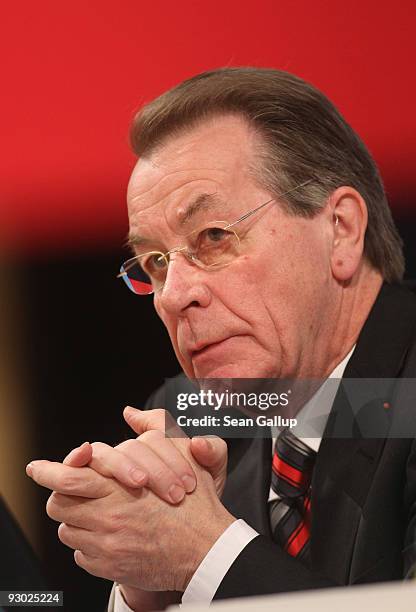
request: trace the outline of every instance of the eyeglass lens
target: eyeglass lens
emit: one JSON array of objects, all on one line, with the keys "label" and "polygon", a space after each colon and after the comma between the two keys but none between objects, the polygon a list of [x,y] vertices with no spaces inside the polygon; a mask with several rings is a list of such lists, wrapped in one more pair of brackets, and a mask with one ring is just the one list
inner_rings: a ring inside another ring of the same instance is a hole
[{"label": "eyeglass lens", "polygon": [[[197,265],[207,269],[227,265],[238,255],[239,238],[233,230],[228,230],[217,224],[197,230],[190,238],[193,245],[192,250],[183,249],[179,251]],[[124,263],[121,268],[120,273],[130,290],[139,295],[148,295],[160,289],[166,280],[167,267],[166,263],[170,258],[169,254],[166,259],[162,253],[154,252],[139,258],[133,258]],[[227,222],[220,222],[225,226]]]}]

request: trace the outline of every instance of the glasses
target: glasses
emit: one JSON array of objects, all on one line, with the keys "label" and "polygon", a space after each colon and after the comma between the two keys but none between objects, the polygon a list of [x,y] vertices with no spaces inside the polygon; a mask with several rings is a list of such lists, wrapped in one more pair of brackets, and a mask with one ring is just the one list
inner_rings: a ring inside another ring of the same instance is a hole
[{"label": "glasses", "polygon": [[[276,199],[272,198],[255,208],[248,211],[232,223],[224,221],[215,221],[208,223],[188,234],[185,238],[190,246],[176,247],[165,253],[158,251],[152,251],[141,254],[127,260],[121,267],[117,278],[123,278],[129,289],[138,295],[148,295],[160,291],[164,286],[171,257],[175,253],[181,253],[193,264],[205,270],[215,270],[227,266],[239,256],[240,238],[233,228]],[[275,197],[282,197],[309,184],[314,179],[310,179]]]}]

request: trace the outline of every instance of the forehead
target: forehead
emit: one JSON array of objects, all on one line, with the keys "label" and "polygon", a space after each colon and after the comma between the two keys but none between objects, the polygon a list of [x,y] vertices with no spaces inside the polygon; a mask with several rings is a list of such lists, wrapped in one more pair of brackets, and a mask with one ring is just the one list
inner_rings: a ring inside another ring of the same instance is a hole
[{"label": "forehead", "polygon": [[231,116],[213,118],[179,135],[172,136],[148,157],[142,158],[137,163],[130,180],[127,195],[131,231],[135,232],[162,217],[175,232],[182,223],[186,224],[193,212],[198,214],[220,212],[225,213],[230,212],[236,202],[241,202],[241,196],[248,197],[248,183],[254,188],[252,173],[255,161],[255,154],[258,137],[243,118]]}]

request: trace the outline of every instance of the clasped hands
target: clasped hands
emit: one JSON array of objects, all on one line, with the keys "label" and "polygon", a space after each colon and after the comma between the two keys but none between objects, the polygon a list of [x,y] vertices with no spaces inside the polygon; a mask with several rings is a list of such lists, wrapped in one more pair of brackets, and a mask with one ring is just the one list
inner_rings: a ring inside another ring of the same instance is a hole
[{"label": "clasped hands", "polygon": [[102,443],[84,444],[70,453],[62,463],[41,460],[31,462],[27,467],[27,473],[35,482],[53,491],[47,503],[47,515],[59,523],[58,536],[63,543],[75,550],[74,557],[76,563],[91,574],[119,582],[125,587],[142,591],[184,591],[200,563],[217,539],[235,519],[224,507],[219,498],[223,490],[226,478],[227,450],[226,443],[218,437],[189,439],[177,426],[175,437],[165,437],[165,419],[169,417],[164,410],[141,411],[129,407],[124,410],[125,420],[140,437],[123,442],[114,448]]}]

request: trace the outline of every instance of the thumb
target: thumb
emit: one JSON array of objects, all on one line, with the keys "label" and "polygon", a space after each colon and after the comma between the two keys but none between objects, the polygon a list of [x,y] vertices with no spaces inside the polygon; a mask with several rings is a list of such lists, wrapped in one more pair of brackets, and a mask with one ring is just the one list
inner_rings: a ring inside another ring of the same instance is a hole
[{"label": "thumb", "polygon": [[64,458],[63,464],[72,466],[73,467],[82,467],[89,464],[92,458],[93,450],[91,446],[88,442],[84,442],[81,446],[74,449]]},{"label": "thumb", "polygon": [[150,430],[157,430],[165,433],[169,433],[170,437],[187,437],[184,433],[178,426],[170,413],[163,409],[142,410],[127,406],[123,412],[124,419],[133,431],[140,436],[143,433]]},{"label": "thumb", "polygon": [[210,436],[208,437],[194,437],[191,441],[191,451],[193,456],[198,463],[209,471],[216,484],[221,482],[221,486],[225,484],[228,454],[227,443],[222,439],[216,436]]}]

